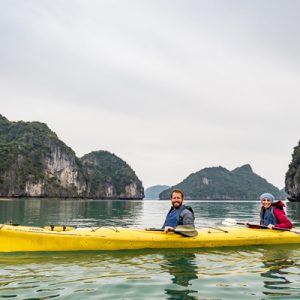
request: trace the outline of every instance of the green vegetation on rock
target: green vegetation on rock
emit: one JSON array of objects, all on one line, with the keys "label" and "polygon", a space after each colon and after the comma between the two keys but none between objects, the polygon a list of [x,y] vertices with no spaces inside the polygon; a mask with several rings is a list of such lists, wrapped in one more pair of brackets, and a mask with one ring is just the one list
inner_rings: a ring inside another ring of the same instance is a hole
[{"label": "green vegetation on rock", "polygon": [[144,195],[142,184],[128,164],[113,154],[106,151],[93,152],[84,156],[82,159],[77,158],[74,151],[59,139],[55,133],[49,129],[46,124],[38,122],[10,122],[0,114],[0,196],[11,197],[29,196],[42,197],[60,197],[119,198],[142,199]]},{"label": "green vegetation on rock", "polygon": [[80,159],[88,175],[90,186],[90,191],[92,194],[96,194],[104,190],[107,186],[111,186],[115,187],[116,194],[121,195],[125,192],[126,186],[130,186],[132,184],[136,184],[138,189],[141,190],[143,185],[134,172],[127,163],[115,155],[107,151],[95,151],[85,155]]},{"label": "green vegetation on rock", "polygon": [[160,199],[170,199],[170,194],[172,189],[177,188],[181,189],[185,194],[185,199],[226,200],[253,200],[258,199],[259,195],[264,192],[269,192],[278,198],[282,198],[279,189],[269,183],[263,178],[253,172],[251,166],[248,164],[230,171],[222,167],[218,167],[206,168],[190,175],[180,183],[163,192],[159,195]]}]

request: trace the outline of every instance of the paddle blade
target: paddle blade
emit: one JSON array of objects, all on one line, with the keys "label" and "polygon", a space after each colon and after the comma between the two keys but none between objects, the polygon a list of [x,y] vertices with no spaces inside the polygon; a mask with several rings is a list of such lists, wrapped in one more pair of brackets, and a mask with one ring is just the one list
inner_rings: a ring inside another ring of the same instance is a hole
[{"label": "paddle blade", "polygon": [[174,233],[175,232],[188,237],[193,237],[198,235],[198,232],[193,226],[189,225],[179,225],[174,229]]},{"label": "paddle blade", "polygon": [[238,222],[234,219],[230,218],[226,218],[226,219],[222,221],[222,224],[228,226],[233,226],[238,224]]},{"label": "paddle blade", "polygon": [[300,230],[292,229],[290,229],[290,231],[295,233],[299,235],[300,234]]}]

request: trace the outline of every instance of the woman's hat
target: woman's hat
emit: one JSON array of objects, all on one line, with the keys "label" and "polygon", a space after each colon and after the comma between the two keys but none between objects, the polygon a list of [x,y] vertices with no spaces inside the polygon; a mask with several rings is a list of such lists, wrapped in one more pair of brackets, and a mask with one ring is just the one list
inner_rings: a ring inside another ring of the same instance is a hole
[{"label": "woman's hat", "polygon": [[265,198],[269,199],[272,203],[275,199],[273,195],[269,193],[263,193],[260,197],[259,196],[261,202],[264,198]]}]

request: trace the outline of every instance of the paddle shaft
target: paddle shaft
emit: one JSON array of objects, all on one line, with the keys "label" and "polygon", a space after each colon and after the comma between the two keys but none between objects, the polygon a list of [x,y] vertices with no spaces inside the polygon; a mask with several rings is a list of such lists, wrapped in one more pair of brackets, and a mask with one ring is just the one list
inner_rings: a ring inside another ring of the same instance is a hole
[{"label": "paddle shaft", "polygon": [[[192,237],[197,235],[198,234],[196,230],[194,228],[193,230],[184,228],[179,228],[171,229],[172,228],[168,229],[169,232],[173,232],[177,234],[180,234],[188,237]],[[146,228],[147,231],[158,231],[162,232],[165,230],[161,228]]]},{"label": "paddle shaft", "polygon": [[[249,224],[251,223],[246,224],[241,222],[237,222],[238,225],[245,225],[249,227],[250,228],[261,228],[268,229],[268,226],[264,225],[256,224]],[[287,228],[273,227],[272,229],[276,230],[287,231],[292,231],[293,233],[293,230]]]},{"label": "paddle shaft", "polygon": [[144,230],[149,231],[164,231],[164,229],[160,228],[147,228]]}]

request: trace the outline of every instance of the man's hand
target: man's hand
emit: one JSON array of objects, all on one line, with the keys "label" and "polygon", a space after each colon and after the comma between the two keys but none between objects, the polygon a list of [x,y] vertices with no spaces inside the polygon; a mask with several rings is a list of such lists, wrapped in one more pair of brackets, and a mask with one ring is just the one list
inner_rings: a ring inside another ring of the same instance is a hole
[{"label": "man's hand", "polygon": [[270,223],[267,227],[270,229],[274,229],[272,228],[276,226],[272,224],[271,225]]},{"label": "man's hand", "polygon": [[170,226],[165,226],[164,229],[164,233],[166,233],[166,234],[171,231],[174,231],[174,228]]}]

